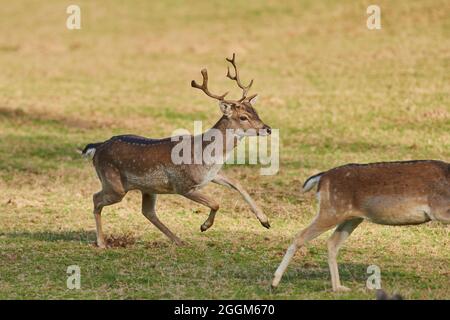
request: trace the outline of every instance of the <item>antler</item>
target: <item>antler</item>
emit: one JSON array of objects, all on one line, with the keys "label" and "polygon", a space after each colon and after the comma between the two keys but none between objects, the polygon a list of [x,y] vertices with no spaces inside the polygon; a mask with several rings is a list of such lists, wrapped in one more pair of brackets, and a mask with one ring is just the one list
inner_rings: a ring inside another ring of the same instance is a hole
[{"label": "antler", "polygon": [[253,78],[247,86],[242,85],[241,80],[240,82],[239,74],[235,61],[235,53],[233,53],[232,59],[226,58],[227,61],[231,63],[234,68],[235,72],[234,76],[231,75],[229,66],[227,69],[227,74],[226,76],[230,79],[236,81],[237,85],[243,90],[242,98],[238,101],[242,101],[246,99],[250,100],[256,96],[256,94],[251,96],[247,98],[246,96],[253,83]]},{"label": "antler", "polygon": [[191,81],[191,86],[194,88],[200,89],[201,90],[207,95],[212,98],[222,101],[224,100],[224,97],[229,93],[227,92],[222,95],[216,95],[211,93],[208,89],[208,78],[207,69],[202,69],[201,72],[203,78],[203,82],[202,85],[200,85],[194,80]]}]

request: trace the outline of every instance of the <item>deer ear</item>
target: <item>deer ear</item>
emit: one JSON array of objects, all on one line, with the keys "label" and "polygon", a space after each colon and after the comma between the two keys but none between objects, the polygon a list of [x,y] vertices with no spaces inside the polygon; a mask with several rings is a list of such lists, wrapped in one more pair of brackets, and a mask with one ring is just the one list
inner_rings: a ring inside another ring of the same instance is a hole
[{"label": "deer ear", "polygon": [[223,101],[219,101],[219,106],[222,112],[226,117],[230,117],[232,113],[232,105]]},{"label": "deer ear", "polygon": [[257,95],[255,96],[249,100],[249,102],[252,106],[255,105],[258,99],[258,96]]}]

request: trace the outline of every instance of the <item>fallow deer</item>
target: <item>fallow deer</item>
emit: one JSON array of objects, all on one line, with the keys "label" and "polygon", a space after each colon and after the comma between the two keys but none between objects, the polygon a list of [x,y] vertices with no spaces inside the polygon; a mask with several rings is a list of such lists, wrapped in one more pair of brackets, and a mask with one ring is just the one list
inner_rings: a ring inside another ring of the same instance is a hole
[{"label": "fallow deer", "polygon": [[[94,214],[96,225],[97,245],[102,248],[106,246],[102,230],[101,215],[103,207],[120,202],[129,190],[140,190],[142,194],[142,212],[146,218],[168,237],[178,245],[182,244],[181,240],[168,229],[157,217],[155,207],[157,194],[179,194],[187,198],[210,208],[210,214],[206,220],[201,226],[201,231],[205,231],[213,225],[216,213],[220,205],[212,198],[199,191],[203,187],[210,182],[233,188],[240,193],[260,222],[265,227],[269,229],[270,225],[266,216],[239,183],[219,173],[224,162],[204,163],[206,161],[177,164],[172,161],[172,150],[180,142],[172,137],[161,139],[150,139],[133,135],[122,135],[113,137],[106,141],[99,143],[88,144],[81,153],[86,156],[92,156],[95,168],[102,185],[102,190],[93,196],[94,208]],[[201,90],[208,96],[219,101],[219,105],[223,115],[219,120],[210,130],[218,130],[227,139],[223,139],[224,149],[223,157],[227,156],[245,135],[270,135],[271,129],[259,117],[253,106],[257,95],[246,96],[253,83],[253,79],[247,86],[242,85],[234,55],[231,59],[225,59],[234,67],[234,76],[228,67],[227,77],[234,81],[242,91],[242,97],[238,100],[232,100],[224,99],[228,92],[221,95],[212,94],[208,88],[208,74],[206,69],[202,70],[203,83],[200,85],[193,80],[190,86]],[[202,149],[206,148],[212,142],[202,138],[208,131],[199,136],[192,137],[191,142],[200,140]],[[229,129],[234,129],[237,133],[229,139],[226,134]]]},{"label": "fallow deer", "polygon": [[412,225],[425,223],[432,220],[450,223],[450,164],[444,162],[431,160],[385,162],[366,164],[350,164],[338,167],[315,175],[307,179],[303,186],[303,192],[307,192],[317,185],[317,196],[319,204],[319,211],[309,226],[297,234],[276,271],[272,286],[277,287],[290,261],[298,249],[306,243],[336,226],[335,230],[328,241],[328,260],[333,291],[345,291],[349,289],[341,285],[336,258],[339,250],[343,243],[363,220],[368,220],[378,224],[387,225]]}]

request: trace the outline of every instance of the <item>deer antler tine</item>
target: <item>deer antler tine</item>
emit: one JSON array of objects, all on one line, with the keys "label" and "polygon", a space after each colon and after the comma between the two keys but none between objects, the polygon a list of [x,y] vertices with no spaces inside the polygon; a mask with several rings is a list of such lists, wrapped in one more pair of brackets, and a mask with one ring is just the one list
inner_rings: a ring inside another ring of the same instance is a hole
[{"label": "deer antler tine", "polygon": [[247,97],[243,97],[237,101],[241,102],[245,100],[250,101],[257,96],[257,94],[253,94],[253,95]]},{"label": "deer antler tine", "polygon": [[232,58],[226,58],[226,61],[230,62],[232,65],[235,71],[235,75],[233,77],[231,74],[230,69],[231,68],[227,67],[227,77],[232,80],[236,81],[238,87],[242,89],[243,91],[242,98],[239,100],[242,101],[245,99],[247,94],[253,83],[253,80],[246,86],[243,85],[240,80],[239,75],[238,69],[235,60],[235,54],[234,52]]},{"label": "deer antler tine", "polygon": [[191,87],[200,89],[203,88],[199,85],[198,84],[195,80],[192,80],[191,83]]},{"label": "deer antler tine", "polygon": [[229,79],[234,80],[236,80],[236,76],[232,76],[230,72],[230,68],[228,66],[227,69],[227,75],[226,75]]},{"label": "deer antler tine", "polygon": [[252,79],[249,84],[246,88],[247,89],[246,92],[246,94],[251,87],[253,85],[254,79]]},{"label": "deer antler tine", "polygon": [[208,87],[208,77],[207,68],[206,70],[205,68],[201,70],[201,72],[203,80],[202,85],[200,85],[194,80],[191,81],[191,86],[198,89],[202,90],[205,94],[212,98],[219,100],[224,100],[224,97],[229,93],[227,92],[221,95],[216,95],[209,92]]},{"label": "deer antler tine", "polygon": [[205,68],[201,70],[201,73],[205,82],[209,81],[208,80],[208,76],[207,69]]},{"label": "deer antler tine", "polygon": [[231,63],[234,63],[235,57],[235,53],[233,53],[233,55],[231,59],[230,58],[226,58],[227,61]]}]

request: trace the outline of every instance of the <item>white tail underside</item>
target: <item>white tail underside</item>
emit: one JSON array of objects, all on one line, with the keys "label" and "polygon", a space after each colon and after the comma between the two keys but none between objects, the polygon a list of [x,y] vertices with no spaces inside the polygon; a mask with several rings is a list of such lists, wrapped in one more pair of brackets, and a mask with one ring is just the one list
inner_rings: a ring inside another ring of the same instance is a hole
[{"label": "white tail underside", "polygon": [[314,177],[307,180],[303,187],[303,192],[307,192],[309,191],[320,181],[321,175]]},{"label": "white tail underside", "polygon": [[91,158],[91,159],[93,158],[96,151],[96,149],[94,148],[89,148],[83,155],[84,158]]}]

